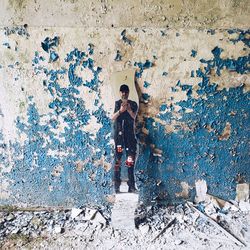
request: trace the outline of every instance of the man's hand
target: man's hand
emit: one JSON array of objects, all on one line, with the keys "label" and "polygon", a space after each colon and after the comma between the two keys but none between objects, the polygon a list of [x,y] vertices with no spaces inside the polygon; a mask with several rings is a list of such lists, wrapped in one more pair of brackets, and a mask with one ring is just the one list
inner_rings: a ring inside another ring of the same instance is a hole
[{"label": "man's hand", "polygon": [[122,113],[126,111],[128,107],[128,106],[127,102],[123,102],[121,105],[120,110],[118,110]]}]

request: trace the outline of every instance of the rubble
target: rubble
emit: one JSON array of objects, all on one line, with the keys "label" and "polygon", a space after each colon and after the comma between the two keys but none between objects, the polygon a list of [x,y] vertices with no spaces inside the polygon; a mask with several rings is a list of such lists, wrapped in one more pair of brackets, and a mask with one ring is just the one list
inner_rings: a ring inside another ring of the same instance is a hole
[{"label": "rubble", "polygon": [[82,212],[82,209],[76,208],[72,208],[71,213],[71,218],[74,219]]},{"label": "rubble", "polygon": [[135,225],[136,229],[124,229],[114,228],[110,222],[111,214],[107,209],[99,209],[83,207],[62,210],[46,211],[0,211],[0,249],[8,249],[12,247],[28,249],[80,249],[84,248],[89,249],[139,249],[142,247],[146,249],[224,249],[248,249],[250,242],[250,214],[248,208],[249,202],[224,201],[211,195],[206,194],[205,200],[195,204],[190,202],[173,206],[166,206],[155,204],[150,206],[138,205],[135,214]]},{"label": "rubble", "polygon": [[250,193],[249,188],[249,183],[240,183],[242,184],[237,184],[236,189],[236,201],[247,201],[249,198]]},{"label": "rubble", "polygon": [[104,217],[97,209],[85,208],[73,208],[72,210],[36,211],[36,209],[33,211],[10,211],[6,210],[0,211],[0,247],[1,249],[1,243],[13,237],[19,238],[24,236],[28,241],[32,241],[32,239],[39,237],[48,237],[52,234],[62,234],[65,232],[72,230],[81,231],[85,229],[91,225],[96,225],[98,224],[105,225],[109,223],[109,217]]}]

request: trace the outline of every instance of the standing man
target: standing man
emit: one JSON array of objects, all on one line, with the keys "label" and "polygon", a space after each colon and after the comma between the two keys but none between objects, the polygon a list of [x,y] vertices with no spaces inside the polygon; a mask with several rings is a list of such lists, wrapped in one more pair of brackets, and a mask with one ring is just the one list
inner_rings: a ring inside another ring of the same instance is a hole
[{"label": "standing man", "polygon": [[114,129],[115,151],[114,179],[115,188],[115,192],[118,193],[120,192],[121,177],[121,161],[123,153],[126,152],[126,161],[125,163],[128,168],[128,192],[135,192],[134,166],[136,154],[136,148],[137,142],[135,137],[134,128],[134,122],[137,113],[138,107],[137,103],[131,100],[128,100],[129,94],[129,87],[124,84],[120,86],[120,93],[121,99],[115,102],[115,108],[114,113],[112,119],[114,122]]}]

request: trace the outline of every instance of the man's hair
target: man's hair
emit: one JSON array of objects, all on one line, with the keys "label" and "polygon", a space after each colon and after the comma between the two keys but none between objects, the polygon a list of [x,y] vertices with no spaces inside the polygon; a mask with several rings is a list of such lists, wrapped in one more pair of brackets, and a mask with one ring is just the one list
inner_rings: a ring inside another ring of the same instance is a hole
[{"label": "man's hair", "polygon": [[128,85],[124,84],[123,83],[120,87],[120,91],[123,92],[129,92],[129,88]]}]

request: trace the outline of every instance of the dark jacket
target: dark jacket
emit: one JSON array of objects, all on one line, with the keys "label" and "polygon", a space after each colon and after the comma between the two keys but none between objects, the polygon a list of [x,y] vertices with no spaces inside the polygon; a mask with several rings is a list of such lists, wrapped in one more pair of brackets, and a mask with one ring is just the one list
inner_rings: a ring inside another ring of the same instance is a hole
[{"label": "dark jacket", "polygon": [[[134,130],[134,120],[126,110],[125,112],[121,113],[118,117],[114,123],[114,136],[115,144],[117,145],[121,145],[124,147],[133,147],[133,149],[136,145],[136,142]],[[136,102],[129,100],[127,101],[130,105],[133,112],[136,113],[138,109],[138,106]],[[119,100],[115,102],[115,108],[114,113],[118,112],[121,106],[123,100]]]}]

